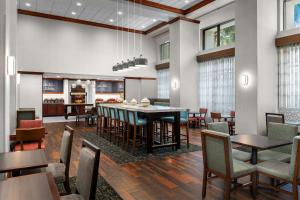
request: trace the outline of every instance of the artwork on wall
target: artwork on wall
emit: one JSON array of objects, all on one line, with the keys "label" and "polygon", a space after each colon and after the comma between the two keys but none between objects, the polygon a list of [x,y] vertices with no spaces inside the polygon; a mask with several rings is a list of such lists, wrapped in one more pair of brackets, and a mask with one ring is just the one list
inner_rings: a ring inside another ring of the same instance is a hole
[{"label": "artwork on wall", "polygon": [[97,94],[106,93],[123,93],[124,91],[124,83],[119,81],[97,81],[96,84],[96,92]]},{"label": "artwork on wall", "polygon": [[64,88],[63,88],[64,86],[63,79],[43,79],[43,93],[46,94],[59,94],[64,92]]},{"label": "artwork on wall", "polygon": [[300,27],[300,4],[296,4],[294,7],[294,23],[295,27]]}]

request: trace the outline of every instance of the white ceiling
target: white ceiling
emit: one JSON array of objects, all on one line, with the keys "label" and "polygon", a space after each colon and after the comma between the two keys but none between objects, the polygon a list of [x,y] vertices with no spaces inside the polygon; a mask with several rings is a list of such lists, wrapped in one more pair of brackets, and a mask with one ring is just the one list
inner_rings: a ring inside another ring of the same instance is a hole
[{"label": "white ceiling", "polygon": [[[176,14],[132,3],[127,1],[121,0],[18,0],[18,8],[20,9],[67,17],[72,18],[90,21],[118,26],[140,30],[146,30],[159,23],[163,21],[168,21],[173,18],[177,16]],[[184,0],[153,0],[160,3],[169,4],[172,6],[184,6]],[[200,1],[198,0],[189,0],[191,4]],[[118,11],[122,11],[124,13],[121,15],[117,15]],[[82,5],[80,6],[76,5],[79,1]],[[72,11],[76,13],[75,15],[72,15]],[[26,6],[26,4],[30,4],[30,6]],[[109,21],[113,19],[113,22]]]},{"label": "white ceiling", "polygon": [[150,0],[150,1],[162,4],[173,7],[181,9],[186,9],[194,5],[199,2],[204,1],[202,0]]}]

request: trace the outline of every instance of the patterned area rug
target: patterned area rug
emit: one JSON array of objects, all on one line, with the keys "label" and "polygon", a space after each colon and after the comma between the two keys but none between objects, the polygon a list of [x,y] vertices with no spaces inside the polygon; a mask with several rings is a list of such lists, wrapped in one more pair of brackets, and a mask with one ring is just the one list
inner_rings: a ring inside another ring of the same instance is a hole
[{"label": "patterned area rug", "polygon": [[102,153],[104,153],[118,164],[123,164],[131,162],[136,162],[152,158],[162,157],[172,155],[176,155],[184,153],[192,152],[201,150],[201,147],[197,145],[190,144],[188,149],[186,143],[182,143],[181,145],[181,149],[180,149],[176,151],[171,148],[173,147],[169,147],[159,148],[154,150],[153,154],[147,154],[146,150],[144,146],[140,148],[137,152],[133,153],[132,154],[130,150],[126,151],[120,147],[101,137],[100,137],[94,133],[89,132],[91,133],[83,132],[85,133],[80,133],[80,137],[87,140],[100,148]]},{"label": "patterned area rug", "polygon": [[[96,200],[122,200],[122,199],[112,187],[105,181],[103,177],[99,176],[98,178],[96,194]],[[72,193],[75,193],[76,183],[75,185],[76,179],[76,177],[71,177],[70,180],[70,187],[72,191]],[[61,195],[66,194],[66,192],[62,183],[57,183],[57,186],[59,191]]]}]

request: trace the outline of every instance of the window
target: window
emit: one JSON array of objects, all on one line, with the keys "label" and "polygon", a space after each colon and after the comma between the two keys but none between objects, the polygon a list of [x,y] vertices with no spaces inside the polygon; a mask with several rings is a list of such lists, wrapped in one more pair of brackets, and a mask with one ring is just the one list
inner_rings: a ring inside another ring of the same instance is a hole
[{"label": "window", "polygon": [[230,21],[222,24],[217,25],[208,29],[205,29],[203,32],[203,50],[213,49],[214,48],[222,46],[226,46],[234,43],[235,41],[235,23],[234,21]]},{"label": "window", "polygon": [[169,81],[169,69],[161,69],[163,70],[158,70],[157,73],[158,73],[157,76],[158,98],[169,99],[170,82]]},{"label": "window", "polygon": [[284,28],[285,30],[295,28],[300,27],[300,0],[284,0]]},{"label": "window", "polygon": [[167,42],[160,45],[160,59],[161,61],[166,60],[168,60],[170,57],[170,42]]},{"label": "window", "polygon": [[235,58],[233,57],[224,58],[218,59],[202,62],[200,64],[199,92],[200,98],[200,107],[207,108],[211,112],[220,112],[223,114],[227,114],[235,110]]}]

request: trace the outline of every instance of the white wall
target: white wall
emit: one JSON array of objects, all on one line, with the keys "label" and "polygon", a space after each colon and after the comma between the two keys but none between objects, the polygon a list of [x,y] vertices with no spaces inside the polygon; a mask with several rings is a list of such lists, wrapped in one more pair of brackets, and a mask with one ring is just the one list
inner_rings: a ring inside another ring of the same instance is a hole
[{"label": "white wall", "polygon": [[20,108],[35,108],[35,112],[37,117],[42,118],[42,103],[43,99],[42,88],[42,75],[21,74],[20,80],[20,84],[19,88],[20,88],[19,92],[19,96]]},{"label": "white wall", "polygon": [[[117,42],[117,31],[109,29],[95,27],[60,21],[22,15],[18,15],[18,62],[19,70],[38,71],[60,73],[87,74],[127,76],[135,76],[156,77],[156,72],[154,66],[156,62],[155,40],[147,36],[143,36],[142,45],[142,53],[148,59],[149,67],[122,73],[112,73],[112,66],[121,61],[123,56],[124,59],[136,57],[140,55],[140,34],[136,34],[136,45],[135,52],[132,45],[134,37],[132,33],[123,32],[123,55],[121,45],[121,31],[119,31],[119,42]],[[128,47],[128,42],[127,37],[129,33],[129,51],[127,51]],[[119,48],[119,52],[115,51]]]},{"label": "white wall", "polygon": [[134,98],[139,102],[145,97],[149,98],[153,98],[157,96],[156,81],[157,80],[151,80],[129,79],[125,79],[125,98],[129,103],[130,101],[130,100]]}]

